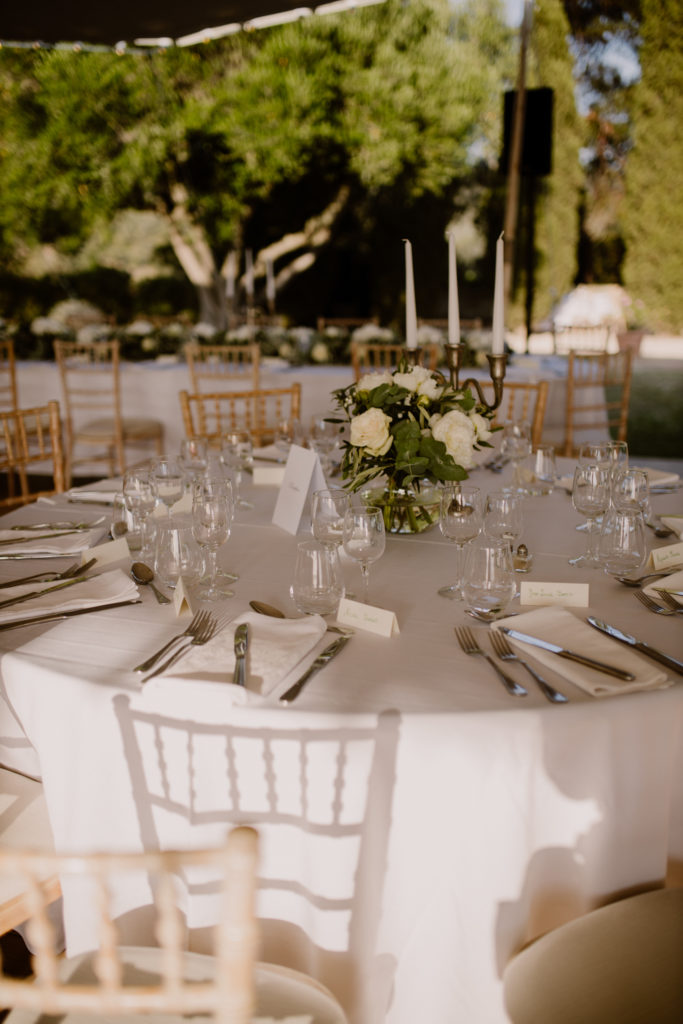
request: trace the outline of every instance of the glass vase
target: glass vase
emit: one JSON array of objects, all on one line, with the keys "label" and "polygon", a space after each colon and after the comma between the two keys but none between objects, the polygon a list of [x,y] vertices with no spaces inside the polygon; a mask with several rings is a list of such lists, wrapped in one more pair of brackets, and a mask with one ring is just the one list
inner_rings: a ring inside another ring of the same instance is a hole
[{"label": "glass vase", "polygon": [[383,513],[385,532],[395,534],[416,534],[428,529],[439,521],[441,492],[438,485],[428,480],[417,481],[407,487],[398,487],[390,479],[382,483],[361,490],[361,496],[365,504],[380,507]]}]

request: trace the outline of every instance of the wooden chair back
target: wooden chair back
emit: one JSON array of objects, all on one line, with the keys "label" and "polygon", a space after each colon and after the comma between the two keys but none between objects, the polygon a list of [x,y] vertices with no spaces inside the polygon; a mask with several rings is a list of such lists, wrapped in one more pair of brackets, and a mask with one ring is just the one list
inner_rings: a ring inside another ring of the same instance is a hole
[{"label": "wooden chair back", "polygon": [[[159,421],[142,417],[124,417],[122,413],[120,362],[120,343],[115,339],[87,343],[83,342],[54,341],[54,349],[60,375],[65,406],[66,445],[65,474],[68,487],[75,467],[101,462],[106,462],[108,475],[123,474],[126,463],[125,449],[128,445],[137,447],[155,445],[157,454],[163,453],[163,426]],[[83,455],[75,456],[76,446],[84,451]]]},{"label": "wooden chair back", "polygon": [[560,327],[553,324],[553,349],[556,354],[567,354],[572,351],[581,351],[606,352],[608,345],[612,328],[607,324],[599,325],[575,325]]},{"label": "wooden chair back", "polygon": [[569,352],[568,362],[565,437],[563,454],[570,457],[576,455],[581,444],[589,440],[611,438],[615,440],[626,440],[632,373],[633,352],[629,350],[616,353]]},{"label": "wooden chair back", "polygon": [[272,443],[278,423],[285,419],[299,419],[301,407],[301,383],[294,383],[291,387],[242,391],[192,394],[181,390],[179,397],[186,437],[205,437],[213,448],[219,446],[221,439],[226,433],[237,430],[249,430],[256,446]]},{"label": "wooden chair back", "polygon": [[[33,964],[35,980],[0,977],[0,1005],[34,1011],[44,1016],[72,1013],[89,1013],[104,1016],[146,1013],[207,1014],[222,1024],[248,1024],[252,1018],[257,931],[254,910],[257,855],[257,833],[249,827],[234,828],[222,848],[212,849],[109,854],[62,855],[0,849],[0,874],[20,875],[31,894],[32,912],[27,935],[34,952]],[[46,871],[60,875],[63,883],[86,887],[98,917],[99,947],[92,956],[63,960],[55,949],[55,937],[41,880]],[[139,884],[147,876],[148,901],[156,917],[157,948],[133,951],[121,946],[110,891],[121,885],[124,875]],[[215,894],[221,908],[215,930],[212,969],[189,979],[184,954],[186,939],[185,917],[179,908],[188,893],[199,890]]]},{"label": "wooden chair back", "polygon": [[[549,385],[547,381],[526,382],[504,381],[502,402],[495,413],[493,423],[501,426],[505,420],[527,421],[530,425],[532,446],[535,448],[542,440],[544,419],[547,403]],[[487,382],[482,384],[482,389],[487,400],[493,401],[493,385]]]},{"label": "wooden chair back", "polygon": [[[45,406],[22,410],[0,412],[0,474],[6,474],[3,495],[0,499],[0,508],[7,509],[27,504],[39,497],[63,492],[65,488],[64,454],[62,442],[62,430],[59,403],[52,400]],[[47,475],[52,477],[52,487],[45,488],[33,481],[32,477],[39,479]]]},{"label": "wooden chair back", "polygon": [[[405,354],[405,349],[403,345],[383,342],[367,342],[352,340],[351,345],[351,360],[355,380],[358,381],[364,374],[383,371],[389,371],[395,369]],[[431,343],[421,347],[422,363],[430,370],[436,370],[440,353],[439,344]]]},{"label": "wooden chair back", "polygon": [[363,318],[351,317],[318,317],[316,325],[319,332],[323,332],[328,327],[336,327],[350,330],[364,326],[368,324],[379,326],[379,318],[375,316]]},{"label": "wooden chair back", "polygon": [[0,341],[0,410],[14,410],[18,408],[18,398],[14,346],[13,339],[7,338]]},{"label": "wooden chair back", "polygon": [[230,382],[240,382],[253,391],[260,387],[260,348],[258,343],[238,344],[205,344],[193,341],[186,345],[184,351],[190,376],[192,392],[207,392],[214,393],[222,388],[231,386]]}]

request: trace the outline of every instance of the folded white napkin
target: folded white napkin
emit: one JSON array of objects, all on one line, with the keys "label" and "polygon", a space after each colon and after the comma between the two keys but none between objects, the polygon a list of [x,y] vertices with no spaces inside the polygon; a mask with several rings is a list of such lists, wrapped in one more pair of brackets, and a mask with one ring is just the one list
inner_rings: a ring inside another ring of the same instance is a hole
[{"label": "folded white napkin", "polygon": [[659,518],[663,524],[673,530],[681,540],[683,537],[683,514],[673,514],[661,514]]},{"label": "folded white napkin", "polygon": [[666,688],[674,683],[666,673],[632,650],[598,631],[563,607],[549,606],[536,609],[530,612],[499,620],[492,625],[493,630],[503,625],[520,631],[631,673],[636,677],[631,681],[624,681],[508,636],[510,643],[526,657],[531,656],[596,698],[648,689]]},{"label": "folded white napkin", "polygon": [[255,463],[264,462],[269,463],[276,462],[280,462],[284,464],[287,460],[287,454],[280,449],[274,444],[264,446],[254,449],[253,458]]},{"label": "folded white napkin", "polygon": [[[188,653],[165,673],[152,679],[145,686],[145,690],[156,682],[166,687],[169,680],[198,681],[219,683],[227,688],[229,699],[236,704],[258,703],[276,688],[316,646],[326,631],[326,623],[322,617],[313,615],[295,619],[278,619],[250,612],[237,617],[206,644],[193,646]],[[236,627],[244,621],[249,627],[246,687],[235,686],[232,682],[235,665],[234,636]]]},{"label": "folded white napkin", "polygon": [[[683,591],[683,570],[672,574],[668,576],[653,580],[650,584],[643,588],[644,593],[663,604],[656,588],[659,588],[668,591]],[[676,595],[672,595],[679,604],[683,605],[683,597]]]},{"label": "folded white napkin", "polygon": [[113,503],[115,496],[121,493],[122,487],[122,478],[113,478],[99,481],[85,486],[73,487],[67,492],[69,498],[85,503],[91,502],[96,503]]},{"label": "folded white napkin", "polygon": [[647,474],[648,480],[650,486],[664,486],[677,484],[680,480],[680,476],[678,473],[660,470],[648,467],[639,467],[635,466],[631,468],[641,469]]},{"label": "folded white napkin", "polygon": [[[132,580],[119,568],[91,578],[20,603],[6,608],[0,608],[0,622],[7,622],[56,612],[88,608],[121,601],[133,600],[139,596],[138,588]],[[60,581],[26,584],[4,589],[0,592],[0,603],[36,591],[44,592],[59,585]]]},{"label": "folded white napkin", "polygon": [[37,558],[43,555],[67,555],[81,552],[95,545],[104,532],[101,526],[94,529],[70,532],[66,530],[63,535],[59,536],[60,531],[54,531],[54,537],[50,530],[41,531],[33,530],[0,530],[0,556],[25,555],[33,555]]}]

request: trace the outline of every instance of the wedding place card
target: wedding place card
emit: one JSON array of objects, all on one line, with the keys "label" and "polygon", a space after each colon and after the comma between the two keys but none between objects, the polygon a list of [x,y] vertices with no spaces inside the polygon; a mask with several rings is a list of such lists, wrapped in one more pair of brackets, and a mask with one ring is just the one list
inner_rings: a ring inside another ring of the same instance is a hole
[{"label": "wedding place card", "polygon": [[325,489],[327,485],[322,470],[318,454],[312,450],[293,444],[290,449],[283,480],[278,496],[272,520],[273,524],[279,526],[293,535],[297,533],[309,494],[316,490]]},{"label": "wedding place card", "polygon": [[569,583],[522,581],[520,585],[520,605],[559,605],[569,607],[589,607],[589,583]]},{"label": "wedding place card", "polygon": [[95,557],[99,566],[130,558],[130,553],[125,535],[123,536],[85,550],[81,553],[81,564],[85,564],[90,559]]},{"label": "wedding place card", "polygon": [[174,609],[177,617],[185,610],[189,611],[192,615],[193,609],[191,599],[188,590],[182,577],[180,577],[177,582],[174,593],[173,600]]},{"label": "wedding place card", "polygon": [[389,637],[400,632],[396,615],[391,611],[368,605],[345,598],[340,601],[337,616],[337,622],[341,625],[357,628],[382,636]]},{"label": "wedding place card", "polygon": [[254,463],[253,470],[253,481],[254,485],[270,485],[281,486],[284,480],[285,474],[285,465],[266,465],[258,466]]},{"label": "wedding place card", "polygon": [[683,565],[683,541],[675,544],[669,545],[652,550],[650,554],[650,561],[655,570],[665,569],[679,565]]}]

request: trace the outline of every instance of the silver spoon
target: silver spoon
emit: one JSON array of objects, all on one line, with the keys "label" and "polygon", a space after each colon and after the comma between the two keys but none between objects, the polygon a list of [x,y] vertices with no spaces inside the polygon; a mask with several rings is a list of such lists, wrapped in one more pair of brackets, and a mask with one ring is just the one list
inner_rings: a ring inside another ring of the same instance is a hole
[{"label": "silver spoon", "polygon": [[[253,600],[249,602],[251,608],[258,613],[272,617],[284,619],[288,617],[281,610],[274,606],[260,601]],[[353,630],[330,625],[327,625],[327,631],[337,633],[346,636],[353,635]]]},{"label": "silver spoon", "polygon": [[167,604],[172,603],[167,596],[160,592],[153,582],[154,577],[154,573],[151,568],[144,563],[138,561],[133,563],[131,570],[131,575],[135,582],[141,585],[149,585],[155,594],[158,603],[163,604]]},{"label": "silver spoon", "polygon": [[669,575],[678,570],[674,569],[668,569],[670,570],[648,573],[637,578],[633,578],[618,576],[614,577],[621,583],[630,587],[637,587],[647,580],[655,578],[664,577]]}]

